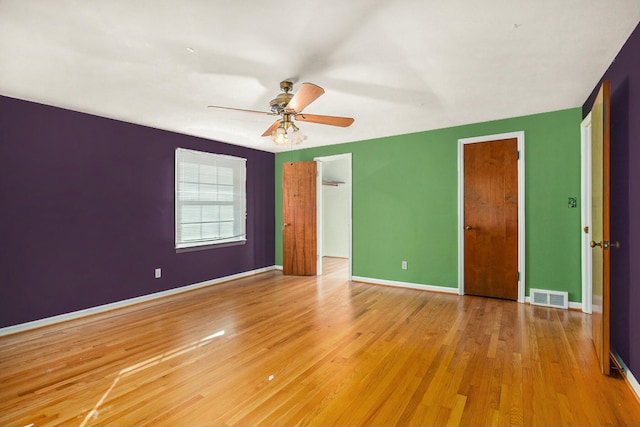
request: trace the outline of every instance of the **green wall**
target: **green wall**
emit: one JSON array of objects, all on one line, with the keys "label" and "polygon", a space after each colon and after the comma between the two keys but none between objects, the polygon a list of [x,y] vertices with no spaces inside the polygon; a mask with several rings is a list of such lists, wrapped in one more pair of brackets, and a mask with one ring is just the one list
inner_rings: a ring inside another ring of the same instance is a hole
[{"label": "green wall", "polygon": [[[457,145],[457,139],[519,131],[525,131],[526,296],[531,287],[569,292],[569,301],[581,302],[580,237],[580,209],[567,207],[568,197],[580,197],[580,134],[581,108],[565,110],[351,143],[292,151],[276,155],[276,264],[282,265],[282,162],[311,160],[315,157],[352,152],[353,196],[353,275],[363,277],[427,285],[457,288],[458,278],[457,253]],[[402,260],[408,261],[409,269],[400,269]]]}]

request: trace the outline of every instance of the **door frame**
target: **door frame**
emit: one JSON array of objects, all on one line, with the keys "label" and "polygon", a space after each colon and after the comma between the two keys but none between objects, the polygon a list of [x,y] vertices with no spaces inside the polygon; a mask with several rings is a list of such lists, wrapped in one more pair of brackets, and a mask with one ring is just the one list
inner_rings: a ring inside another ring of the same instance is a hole
[{"label": "door frame", "polygon": [[519,160],[517,165],[518,171],[518,270],[519,274],[518,287],[518,295],[517,302],[521,303],[525,302],[525,230],[525,140],[524,131],[513,132],[458,139],[458,295],[464,295],[464,176],[464,145],[469,144],[515,138],[517,139],[517,148],[519,152]]},{"label": "door frame", "polygon": [[352,181],[352,153],[344,153],[335,155],[314,157],[314,161],[317,163],[318,177],[316,184],[317,190],[317,243],[318,265],[318,275],[322,275],[323,239],[323,230],[324,226],[323,211],[324,202],[323,198],[322,183],[323,174],[322,162],[328,162],[345,159],[348,160],[347,182],[345,184],[347,188],[348,196],[348,213],[347,217],[348,225],[348,280],[352,280],[352,233],[352,227],[353,217],[352,208],[353,204]]},{"label": "door frame", "polygon": [[[592,314],[592,250],[589,245],[592,235],[591,202],[592,204],[591,185],[592,174],[591,167],[591,111],[580,124],[581,138],[581,222],[582,227],[581,231],[582,285],[582,312]],[[588,232],[584,232],[585,227],[589,227]]]}]

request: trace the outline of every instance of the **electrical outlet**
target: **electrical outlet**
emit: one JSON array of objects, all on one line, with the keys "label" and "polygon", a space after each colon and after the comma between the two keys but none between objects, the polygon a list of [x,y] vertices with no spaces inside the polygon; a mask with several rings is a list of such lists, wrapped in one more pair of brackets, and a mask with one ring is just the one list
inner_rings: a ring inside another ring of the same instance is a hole
[{"label": "electrical outlet", "polygon": [[408,265],[407,261],[402,261],[402,265],[401,265],[403,270],[407,270],[408,269]]},{"label": "electrical outlet", "polygon": [[161,268],[156,268],[155,271],[155,278],[161,278]]}]

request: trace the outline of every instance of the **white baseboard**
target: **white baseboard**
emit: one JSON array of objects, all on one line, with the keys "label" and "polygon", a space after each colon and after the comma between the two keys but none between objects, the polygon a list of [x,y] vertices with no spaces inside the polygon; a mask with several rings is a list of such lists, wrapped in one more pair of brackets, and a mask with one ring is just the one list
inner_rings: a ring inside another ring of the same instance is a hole
[{"label": "white baseboard", "polygon": [[219,278],[181,287],[133,298],[103,305],[50,317],[3,328],[0,328],[0,336],[2,336],[50,325],[112,310],[140,303],[205,287],[274,270],[277,266],[270,266]]},{"label": "white baseboard", "polygon": [[580,302],[573,302],[569,301],[569,309],[573,309],[582,311],[582,303]]},{"label": "white baseboard", "polygon": [[640,384],[637,380],[624,362],[621,358],[616,352],[611,352],[619,364],[622,369],[621,375],[627,380],[627,382],[635,395],[636,399],[640,402]]},{"label": "white baseboard", "polygon": [[439,292],[458,294],[458,288],[452,288],[439,286],[418,284],[406,282],[393,281],[381,279],[363,277],[357,276],[353,276],[352,281],[364,282],[367,283],[398,287],[421,290],[425,290]]}]

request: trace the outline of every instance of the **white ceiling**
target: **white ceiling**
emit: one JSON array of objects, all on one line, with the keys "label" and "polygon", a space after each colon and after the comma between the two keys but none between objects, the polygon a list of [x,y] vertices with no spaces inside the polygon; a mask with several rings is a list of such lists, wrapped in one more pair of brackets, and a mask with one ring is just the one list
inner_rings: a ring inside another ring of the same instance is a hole
[{"label": "white ceiling", "polygon": [[298,123],[308,138],[301,148],[362,140],[581,106],[640,19],[640,0],[394,0],[238,1],[195,0],[0,0],[0,94],[225,142],[275,152],[279,150],[270,139],[259,136],[274,121],[274,117],[206,108],[213,105],[268,111],[268,102],[279,93],[279,81],[292,77],[296,83],[314,82],[327,92],[304,110],[308,113],[355,117],[355,123],[348,128]]}]

